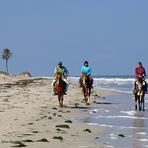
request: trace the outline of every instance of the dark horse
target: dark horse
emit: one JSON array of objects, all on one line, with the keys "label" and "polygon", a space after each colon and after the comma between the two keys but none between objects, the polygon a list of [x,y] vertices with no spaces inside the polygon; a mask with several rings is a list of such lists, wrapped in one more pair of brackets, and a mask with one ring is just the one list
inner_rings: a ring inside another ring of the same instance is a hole
[{"label": "dark horse", "polygon": [[80,85],[81,89],[82,87],[82,92],[84,96],[84,100],[87,106],[88,105],[90,104],[90,98],[92,85],[93,81],[91,77],[90,79],[89,75],[88,77],[86,73],[83,73],[79,81]]},{"label": "dark horse", "polygon": [[135,110],[137,110],[137,103],[139,107],[139,111],[143,110],[144,111],[145,111],[145,107],[144,100],[145,94],[147,91],[147,84],[145,80],[144,81],[142,77],[139,77],[135,82],[134,89],[135,103]]},{"label": "dark horse", "polygon": [[55,76],[56,81],[54,86],[55,88],[55,92],[56,92],[58,96],[59,106],[62,107],[63,107],[64,94],[65,94],[66,83],[64,82],[62,78],[62,74],[58,72],[57,72]]}]

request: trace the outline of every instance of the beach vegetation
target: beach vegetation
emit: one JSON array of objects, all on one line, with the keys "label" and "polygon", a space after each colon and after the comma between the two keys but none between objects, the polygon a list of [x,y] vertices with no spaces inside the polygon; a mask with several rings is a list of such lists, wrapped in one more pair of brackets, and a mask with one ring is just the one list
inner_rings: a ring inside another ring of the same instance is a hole
[{"label": "beach vegetation", "polygon": [[22,140],[22,142],[35,142],[32,140],[26,139],[28,140]]},{"label": "beach vegetation", "polygon": [[70,120],[66,120],[65,123],[72,123],[72,121]]},{"label": "beach vegetation", "polygon": [[37,142],[50,142],[45,138],[41,138],[43,139],[37,140]]},{"label": "beach vegetation", "polygon": [[10,74],[4,71],[0,71],[0,74],[8,75]]},{"label": "beach vegetation", "polygon": [[6,71],[8,74],[8,61],[12,55],[12,51],[11,53],[10,49],[6,48],[2,51],[2,55],[1,55],[3,60],[7,61],[6,62]]},{"label": "beach vegetation", "polygon": [[60,125],[56,125],[57,128],[65,128],[69,129],[70,127],[70,126],[66,124],[62,124]]},{"label": "beach vegetation", "polygon": [[82,131],[85,132],[91,133],[93,132],[89,129],[86,129]]},{"label": "beach vegetation", "polygon": [[64,138],[60,136],[54,136],[53,139],[57,139],[61,141],[65,139]]}]

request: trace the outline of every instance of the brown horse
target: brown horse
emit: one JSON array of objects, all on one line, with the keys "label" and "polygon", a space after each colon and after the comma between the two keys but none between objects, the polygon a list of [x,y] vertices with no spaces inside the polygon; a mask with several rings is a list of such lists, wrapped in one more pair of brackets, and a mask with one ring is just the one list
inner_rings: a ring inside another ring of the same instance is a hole
[{"label": "brown horse", "polygon": [[137,103],[139,107],[139,111],[143,110],[144,112],[145,110],[145,106],[144,102],[146,102],[144,100],[145,94],[147,91],[147,83],[141,78],[140,78],[136,80],[135,83],[134,91],[135,101],[135,110],[137,110]]},{"label": "brown horse", "polygon": [[58,96],[59,106],[62,107],[63,107],[63,103],[65,91],[66,84],[63,80],[62,78],[62,74],[58,72],[57,72],[55,76],[55,80],[56,80],[54,87],[55,87],[55,92],[56,92]]},{"label": "brown horse", "polygon": [[90,104],[90,99],[92,84],[92,79],[90,79],[89,75],[88,77],[86,73],[83,73],[79,81],[80,85],[81,89],[82,87],[82,92],[84,96],[84,100],[87,106],[88,105]]}]

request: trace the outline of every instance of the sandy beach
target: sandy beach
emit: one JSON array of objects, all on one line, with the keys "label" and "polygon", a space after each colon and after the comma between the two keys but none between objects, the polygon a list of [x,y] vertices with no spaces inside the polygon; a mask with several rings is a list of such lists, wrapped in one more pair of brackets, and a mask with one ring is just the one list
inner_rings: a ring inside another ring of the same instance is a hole
[{"label": "sandy beach", "polygon": [[[96,88],[95,87],[91,97],[91,102],[90,106],[86,106],[82,101],[83,97],[80,89],[78,85],[69,79],[70,83],[67,95],[64,98],[64,108],[59,108],[57,96],[53,96],[52,89],[50,85],[52,80],[51,78],[36,77],[14,76],[8,76],[1,74],[0,77],[0,126],[1,124],[0,133],[0,148],[18,147],[39,148],[55,148],[64,147],[75,148],[84,147],[91,148],[106,147],[101,143],[95,142],[103,132],[104,133],[107,129],[98,125],[92,125],[81,123],[76,123],[72,121],[73,118],[80,117],[91,116],[88,111],[95,103],[96,99],[104,97],[112,94],[112,92]],[[101,101],[101,99],[98,100]]]}]

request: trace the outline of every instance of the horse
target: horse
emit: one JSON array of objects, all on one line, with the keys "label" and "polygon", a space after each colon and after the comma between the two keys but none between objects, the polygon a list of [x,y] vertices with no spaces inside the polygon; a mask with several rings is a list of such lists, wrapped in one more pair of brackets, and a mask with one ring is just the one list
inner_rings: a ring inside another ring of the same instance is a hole
[{"label": "horse", "polygon": [[59,106],[62,107],[63,107],[64,94],[65,94],[66,83],[64,82],[62,78],[62,74],[58,72],[55,74],[55,79],[56,81],[54,85],[55,92],[56,92],[58,96]]},{"label": "horse", "polygon": [[147,91],[147,83],[142,78],[138,78],[135,82],[134,92],[135,100],[135,110],[137,110],[137,105],[139,107],[139,111],[143,110],[144,112],[145,110],[145,102],[144,97],[145,99],[145,94]]},{"label": "horse", "polygon": [[92,83],[93,83],[91,78],[89,76],[88,77],[86,73],[83,73],[79,80],[80,86],[81,89],[82,87],[82,91],[84,98],[84,100],[87,106],[88,105],[90,104],[90,97],[91,93]]}]

